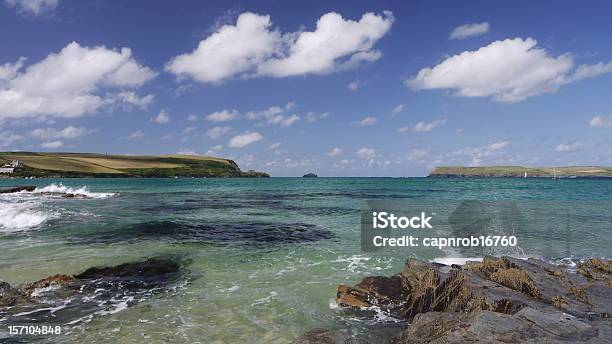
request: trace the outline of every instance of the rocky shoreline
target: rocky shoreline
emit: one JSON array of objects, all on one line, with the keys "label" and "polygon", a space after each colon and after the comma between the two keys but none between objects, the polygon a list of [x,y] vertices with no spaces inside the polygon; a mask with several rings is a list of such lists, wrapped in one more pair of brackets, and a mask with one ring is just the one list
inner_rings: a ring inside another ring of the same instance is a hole
[{"label": "rocky shoreline", "polygon": [[389,343],[398,344],[423,343],[612,343],[612,260],[589,259],[570,269],[566,266],[556,266],[537,259],[522,260],[510,257],[485,257],[483,261],[449,266],[409,259],[403,271],[390,277],[382,276],[367,277],[355,286],[341,285],[337,287],[336,302],[346,312],[358,313],[363,317],[372,317],[372,308],[404,321],[404,326],[389,326],[382,323],[373,329],[375,341],[369,336],[351,334],[348,330],[334,330],[316,329],[308,332],[296,339],[293,344],[344,344]]}]

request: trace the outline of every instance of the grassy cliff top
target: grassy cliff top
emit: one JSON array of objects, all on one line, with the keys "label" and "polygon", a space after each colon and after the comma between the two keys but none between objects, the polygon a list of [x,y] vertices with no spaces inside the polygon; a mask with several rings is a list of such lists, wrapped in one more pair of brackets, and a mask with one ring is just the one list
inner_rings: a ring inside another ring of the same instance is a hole
[{"label": "grassy cliff top", "polygon": [[524,177],[526,172],[528,177],[553,177],[556,173],[556,177],[612,177],[612,167],[588,166],[552,167],[535,167],[513,166],[489,166],[475,167],[453,166],[441,166],[433,169],[429,176],[432,177],[450,177],[454,176],[473,177]]},{"label": "grassy cliff top", "polygon": [[268,176],[262,173],[254,172],[242,172],[236,163],[232,160],[206,156],[184,155],[180,154],[168,155],[141,156],[131,155],[112,155],[92,153],[48,153],[26,152],[0,152],[0,163],[4,164],[13,160],[19,160],[25,166],[15,171],[15,175],[78,177],[84,176],[131,177],[171,177],[175,176],[196,177],[231,177],[254,176]]}]

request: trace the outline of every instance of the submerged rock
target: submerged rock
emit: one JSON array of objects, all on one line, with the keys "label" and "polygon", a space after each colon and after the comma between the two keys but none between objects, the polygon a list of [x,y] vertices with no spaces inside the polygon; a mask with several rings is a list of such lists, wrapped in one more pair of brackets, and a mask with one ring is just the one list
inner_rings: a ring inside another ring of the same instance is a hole
[{"label": "submerged rock", "polygon": [[33,282],[14,287],[5,282],[0,282],[0,318],[10,323],[46,322],[56,324],[78,321],[89,316],[113,313],[123,309],[160,291],[179,277],[181,265],[177,261],[161,258],[153,258],[142,261],[127,263],[109,267],[93,267],[73,276],[61,274],[55,275]]},{"label": "submerged rock", "polygon": [[21,296],[20,290],[13,288],[10,284],[6,282],[0,281],[0,307],[6,307],[14,305],[18,300]]},{"label": "submerged rock", "polygon": [[92,198],[86,195],[82,194],[81,194],[57,192],[41,192],[37,195],[45,196],[61,198],[74,199],[90,199]]},{"label": "submerged rock", "polygon": [[292,344],[368,344],[364,341],[359,339],[354,338],[345,330],[331,331],[320,329],[315,329],[307,332],[293,341]]},{"label": "submerged rock", "polygon": [[71,283],[77,281],[74,277],[62,274],[57,274],[32,283],[25,284],[21,289],[22,295],[26,298],[30,298],[35,290],[38,289],[53,287],[66,287]]},{"label": "submerged rock", "polygon": [[[398,335],[380,339],[380,343],[536,343],[545,342],[568,343],[582,342],[603,343],[612,342],[612,305],[611,262],[607,260],[592,259],[578,265],[578,273],[566,272],[557,267],[536,259],[521,260],[509,257],[487,257],[481,262],[469,262],[464,266],[446,266],[409,259],[402,272],[390,277],[367,277],[355,286],[340,285],[337,290],[336,303],[345,309],[366,311],[375,308],[411,323]],[[328,343],[317,340],[317,336],[310,336],[310,343]]]},{"label": "submerged rock", "polygon": [[245,222],[238,223],[206,224],[188,223],[176,221],[157,221],[133,224],[104,231],[97,230],[93,233],[87,233],[81,237],[75,236],[71,240],[102,243],[115,242],[124,242],[130,240],[165,240],[171,242],[191,243],[196,242],[200,243],[249,245],[269,247],[273,245],[319,241],[334,238],[334,233],[312,224],[303,223]]},{"label": "submerged rock", "polygon": [[36,188],[36,186],[14,186],[16,187],[11,187],[3,189],[0,189],[0,193],[15,193],[24,191],[31,192],[35,190]]},{"label": "submerged rock", "polygon": [[110,267],[92,267],[79,274],[75,275],[74,278],[79,280],[88,279],[109,278],[107,277],[118,278],[123,278],[127,277],[134,278],[149,278],[170,273],[178,272],[180,265],[176,262],[171,260],[161,259],[149,259],[142,262],[132,263],[126,263]]}]

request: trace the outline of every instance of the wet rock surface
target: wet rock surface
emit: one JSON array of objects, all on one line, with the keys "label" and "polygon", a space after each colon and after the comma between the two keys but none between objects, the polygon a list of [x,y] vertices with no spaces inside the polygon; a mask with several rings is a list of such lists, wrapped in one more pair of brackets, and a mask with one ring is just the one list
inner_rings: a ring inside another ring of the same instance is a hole
[{"label": "wet rock surface", "polygon": [[[485,257],[482,262],[469,262],[462,266],[455,265],[447,266],[410,259],[406,263],[403,271],[391,277],[367,277],[355,286],[339,285],[335,302],[349,312],[377,309],[405,321],[405,328],[373,341],[353,336],[344,339],[339,333],[346,332],[318,330],[300,337],[295,343],[394,343],[612,343],[612,261],[600,259],[591,259],[578,264],[575,271],[534,259],[523,260],[509,257]],[[361,312],[362,316],[368,316],[368,312]]]},{"label": "wet rock surface", "polygon": [[36,186],[29,186],[25,185],[27,186],[17,186],[6,188],[0,189],[0,194],[5,193],[15,193],[24,191],[31,192],[35,190],[36,188]]},{"label": "wet rock surface", "polygon": [[75,193],[52,192],[39,192],[38,195],[57,198],[74,199],[90,199],[92,198],[86,195]]},{"label": "wet rock surface", "polygon": [[181,262],[164,258],[153,258],[142,261],[127,263],[109,267],[93,267],[73,276],[61,274],[50,276],[41,280],[17,286],[12,286],[5,282],[0,282],[0,324],[46,323],[53,324],[75,324],[82,321],[88,321],[96,315],[113,314],[166,289],[181,276]]}]

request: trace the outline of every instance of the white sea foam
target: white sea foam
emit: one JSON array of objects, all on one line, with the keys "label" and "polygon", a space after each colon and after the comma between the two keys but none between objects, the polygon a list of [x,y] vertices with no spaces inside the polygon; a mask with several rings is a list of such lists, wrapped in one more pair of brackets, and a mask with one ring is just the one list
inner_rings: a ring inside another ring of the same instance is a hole
[{"label": "white sea foam", "polygon": [[278,293],[274,291],[269,292],[269,296],[263,298],[257,299],[251,304],[251,308],[252,307],[263,304],[267,304],[278,296]]},{"label": "white sea foam", "polygon": [[123,311],[127,309],[129,305],[129,303],[134,301],[134,296],[130,296],[126,298],[121,300],[111,299],[110,301],[113,303],[113,307],[111,309],[103,310],[96,312],[96,314],[103,315],[114,314]]},{"label": "white sea foam", "polygon": [[440,257],[430,260],[434,263],[436,263],[450,266],[451,265],[455,264],[456,265],[465,265],[466,262],[471,261],[480,262],[484,259],[481,257],[471,257],[473,258],[457,257],[453,258],[447,257]]},{"label": "white sea foam", "polygon": [[49,219],[52,215],[38,209],[36,203],[31,202],[4,203],[3,201],[0,205],[0,231],[7,232],[20,231],[25,230],[39,226]]},{"label": "white sea foam", "polygon": [[40,288],[36,288],[32,291],[31,296],[35,298],[43,297],[50,293],[51,293],[61,288],[62,287],[58,284],[52,283],[54,284],[48,285],[50,286]]},{"label": "white sea foam", "polygon": [[224,292],[234,292],[239,290],[240,289],[240,285],[234,285],[234,286],[224,289],[221,290]]},{"label": "white sea foam", "polygon": [[79,188],[72,188],[65,186],[61,183],[57,184],[51,184],[47,186],[41,188],[37,188],[30,193],[36,194],[45,193],[69,194],[80,195],[85,196],[91,198],[106,198],[111,197],[115,195],[115,193],[92,192],[88,190],[87,186],[83,186]]}]

